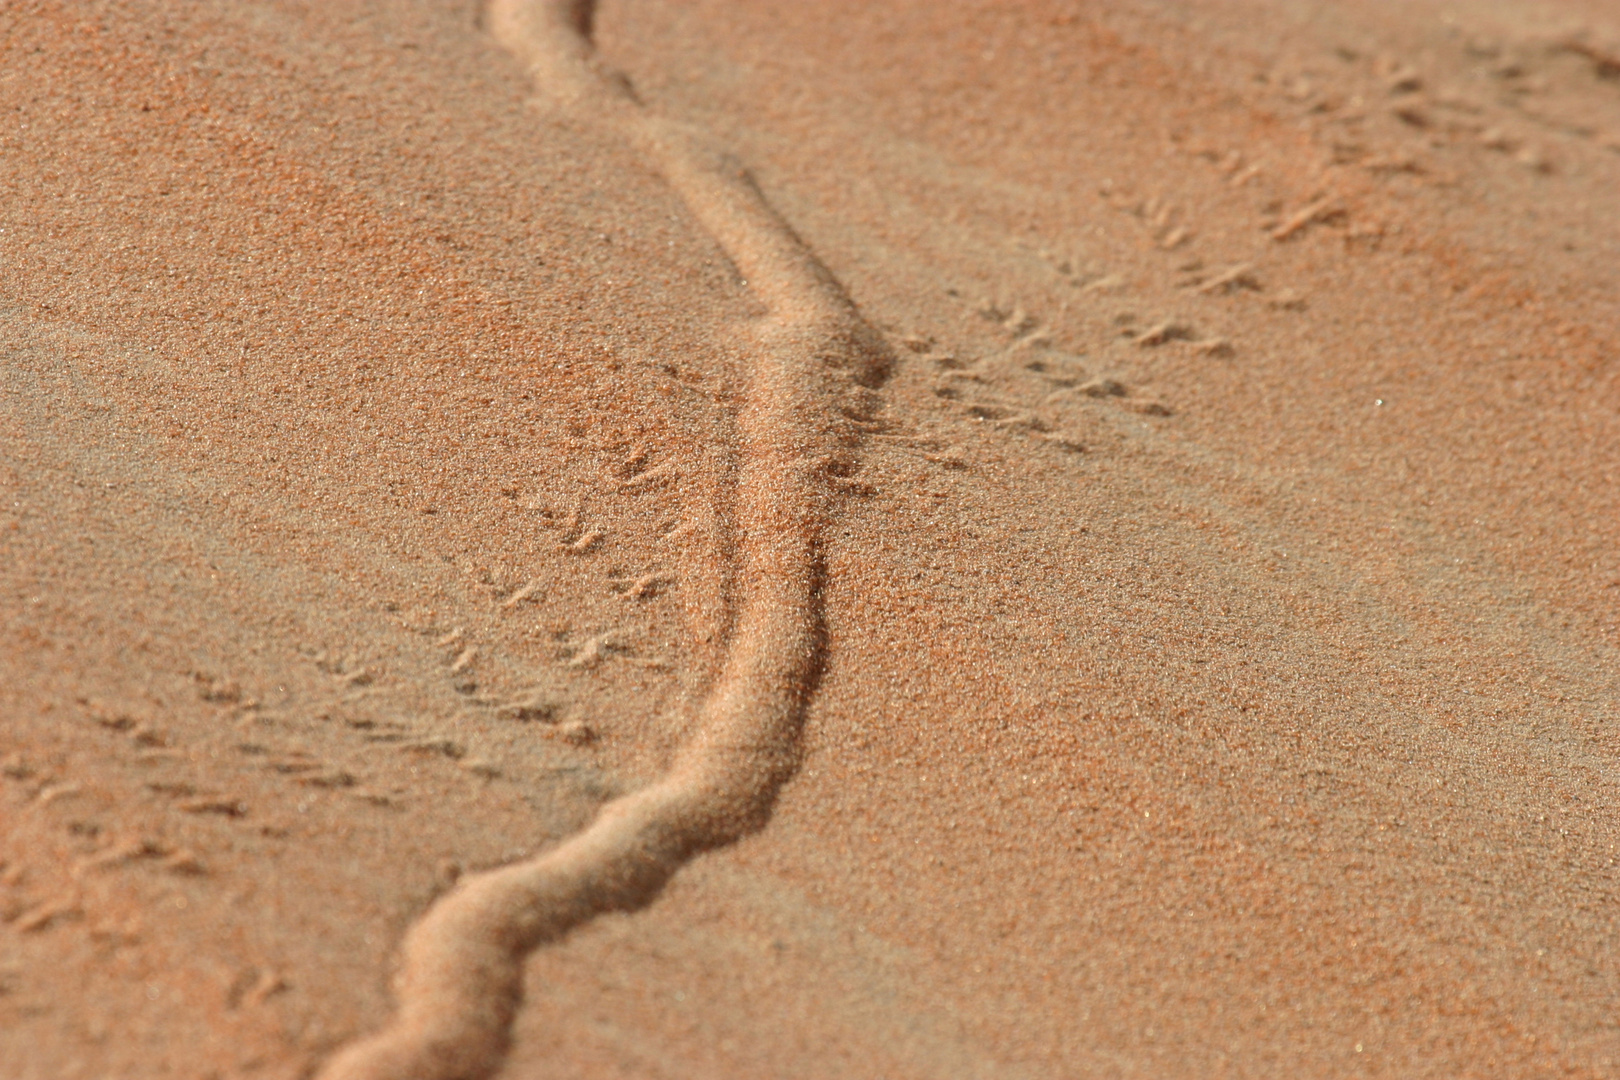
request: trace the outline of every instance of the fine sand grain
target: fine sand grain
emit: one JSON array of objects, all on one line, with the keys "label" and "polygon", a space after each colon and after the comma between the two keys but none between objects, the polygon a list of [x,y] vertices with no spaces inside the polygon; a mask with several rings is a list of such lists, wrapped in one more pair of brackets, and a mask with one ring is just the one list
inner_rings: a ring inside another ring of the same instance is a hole
[{"label": "fine sand grain", "polygon": [[1620,711],[1620,19],[1601,0],[886,1],[574,0],[118,3],[21,0],[0,14],[0,1078],[806,1077],[1610,1077],[1620,1074]]}]

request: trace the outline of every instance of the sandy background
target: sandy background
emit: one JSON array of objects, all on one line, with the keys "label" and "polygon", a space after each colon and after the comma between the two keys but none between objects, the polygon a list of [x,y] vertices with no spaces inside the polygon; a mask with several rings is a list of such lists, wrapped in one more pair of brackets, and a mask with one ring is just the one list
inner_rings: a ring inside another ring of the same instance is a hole
[{"label": "sandy background", "polygon": [[[1605,1077],[1620,1074],[1620,908],[1615,888],[1620,617],[1620,22],[1601,0],[1437,2],[607,2],[596,43],[656,110],[723,138],[902,356],[828,541],[829,667],[809,716],[805,761],[762,834],[691,864],[648,912],[605,918],[536,957],[506,1077]],[[720,661],[712,553],[687,540],[722,492],[748,287],[667,186],[619,140],[547,105],[457,0],[157,4],[20,2],[0,8],[0,1067],[4,1077],[305,1077],[336,1047],[387,1018],[389,969],[400,934],[461,873],[541,850],[662,770]]]}]

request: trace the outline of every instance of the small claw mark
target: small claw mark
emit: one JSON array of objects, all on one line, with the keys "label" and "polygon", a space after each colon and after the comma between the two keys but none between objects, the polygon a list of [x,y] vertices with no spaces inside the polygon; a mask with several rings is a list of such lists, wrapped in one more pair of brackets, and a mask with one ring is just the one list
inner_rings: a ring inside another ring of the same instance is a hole
[{"label": "small claw mark", "polygon": [[658,595],[674,582],[673,576],[660,573],[649,573],[627,582],[622,583],[614,588],[623,596],[635,600],[647,599]]},{"label": "small claw mark", "polygon": [[592,637],[575,650],[567,662],[567,666],[573,668],[591,669],[596,667],[611,654],[626,651],[626,647],[618,643],[616,631],[608,631]]},{"label": "small claw mark", "polygon": [[1111,378],[1099,377],[1088,381],[1075,388],[1078,393],[1092,398],[1121,397],[1126,396],[1127,390],[1123,384]]},{"label": "small claw mark", "polygon": [[44,806],[59,800],[69,798],[82,793],[82,787],[76,783],[67,782],[58,784],[48,784],[41,788],[36,798],[39,805]]},{"label": "small claw mark", "polygon": [[1194,335],[1190,328],[1177,323],[1168,322],[1156,325],[1135,337],[1135,343],[1141,347],[1154,347],[1175,340],[1190,340]]},{"label": "small claw mark", "polygon": [[510,610],[526,602],[538,600],[543,592],[543,584],[538,580],[532,580],[504,600],[502,604],[503,609]]},{"label": "small claw mark", "polygon": [[598,734],[588,725],[579,721],[571,721],[557,726],[553,729],[555,736],[572,745],[580,746],[590,744],[596,740]]},{"label": "small claw mark", "polygon": [[200,675],[193,676],[198,683],[198,694],[203,701],[216,704],[233,704],[241,701],[243,696],[242,688],[234,680],[226,677],[210,678]]},{"label": "small claw mark", "polygon": [[246,803],[238,800],[215,798],[190,799],[178,804],[178,808],[184,812],[195,814],[211,814],[235,818],[245,816],[249,810]]},{"label": "small claw mark", "polygon": [[1125,402],[1124,407],[1139,414],[1157,416],[1172,416],[1172,410],[1164,403],[1151,399],[1139,399]]},{"label": "small claw mark", "polygon": [[455,760],[462,758],[466,753],[465,747],[453,740],[442,738],[421,740],[402,745],[398,748],[403,752],[426,756],[439,755]]},{"label": "small claw mark", "polygon": [[87,857],[78,864],[73,873],[74,877],[139,859],[160,856],[166,852],[163,846],[150,839],[139,839],[116,844],[107,849]]},{"label": "small claw mark", "polygon": [[1192,238],[1192,231],[1184,226],[1175,226],[1165,233],[1160,242],[1161,248],[1165,250],[1174,250],[1182,245]]},{"label": "small claw mark", "polygon": [[40,904],[19,915],[13,925],[20,933],[33,933],[45,930],[56,922],[67,919],[82,917],[83,911],[77,899],[65,898]]},{"label": "small claw mark", "polygon": [[1347,216],[1347,212],[1335,198],[1327,197],[1313,202],[1293,215],[1274,229],[1270,234],[1273,240],[1282,241],[1289,239],[1315,224],[1326,224],[1341,220]]},{"label": "small claw mark", "polygon": [[618,470],[618,477],[622,480],[632,479],[646,470],[650,453],[646,445],[637,445],[621,465]]},{"label": "small claw mark", "polygon": [[1252,264],[1244,263],[1232,267],[1199,286],[1197,291],[1202,294],[1232,293],[1241,290],[1260,291],[1259,280],[1254,276]]},{"label": "small claw mark", "polygon": [[476,758],[463,760],[459,766],[471,774],[486,780],[499,779],[503,774],[499,766],[483,759]]},{"label": "small claw mark", "polygon": [[161,865],[170,872],[186,876],[200,876],[206,873],[206,868],[199,858],[188,849],[177,849],[161,859]]},{"label": "small claw mark", "polygon": [[297,783],[307,786],[330,789],[335,788],[347,788],[355,786],[357,781],[353,775],[343,770],[330,770],[311,775],[299,776]]},{"label": "small claw mark", "polygon": [[561,546],[562,550],[571,555],[583,555],[589,553],[597,547],[606,534],[601,529],[591,529],[572,541],[564,541]]},{"label": "small claw mark", "polygon": [[260,1007],[274,995],[290,988],[284,979],[272,970],[267,969],[256,972],[251,970],[233,986],[227,996],[227,1005],[233,1009],[243,1007]]},{"label": "small claw mark", "polygon": [[1080,292],[1085,293],[1108,293],[1120,291],[1126,286],[1126,280],[1118,274],[1108,274],[1080,286]]},{"label": "small claw mark", "polygon": [[688,538],[696,535],[699,531],[695,523],[691,521],[685,521],[663,533],[661,539],[667,542],[683,542]]},{"label": "small claw mark", "polygon": [[546,690],[536,690],[496,708],[497,718],[523,722],[555,723],[560,720],[567,706],[564,700]]},{"label": "small claw mark", "polygon": [[621,482],[619,490],[625,492],[642,491],[669,482],[677,478],[678,474],[673,463],[668,462],[638,473]]}]

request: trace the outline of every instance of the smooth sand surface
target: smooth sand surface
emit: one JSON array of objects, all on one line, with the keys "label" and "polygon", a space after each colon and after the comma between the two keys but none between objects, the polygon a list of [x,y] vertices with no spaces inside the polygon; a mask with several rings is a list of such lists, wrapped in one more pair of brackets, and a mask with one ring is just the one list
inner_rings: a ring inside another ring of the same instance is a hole
[{"label": "smooth sand surface", "polygon": [[731,816],[652,816],[659,881],[585,888],[572,932],[501,945],[525,964],[510,1029],[443,1074],[523,1078],[1612,1077],[1620,1074],[1620,270],[1620,19],[1608,1],[605,0],[580,49],[645,122],[722,156],[665,157],[631,119],[565,92],[469,0],[109,3],[21,0],[0,9],[0,1078],[306,1078],[410,1019],[407,941],[485,886],[542,866],[713,760],[733,762],[693,803]]}]

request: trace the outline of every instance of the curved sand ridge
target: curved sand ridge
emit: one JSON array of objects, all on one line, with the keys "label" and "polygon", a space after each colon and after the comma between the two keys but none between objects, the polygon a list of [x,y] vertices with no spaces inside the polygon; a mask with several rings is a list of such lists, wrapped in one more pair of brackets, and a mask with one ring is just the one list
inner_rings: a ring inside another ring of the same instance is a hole
[{"label": "curved sand ridge", "polygon": [[522,991],[525,956],[602,912],[636,910],[650,903],[680,866],[701,852],[733,842],[765,825],[778,790],[796,768],[800,726],[821,670],[820,541],[852,393],[881,382],[891,358],[881,337],[865,323],[839,284],[768,204],[743,168],[699,131],[645,111],[624,78],[601,64],[590,39],[594,0],[494,0],[488,23],[498,41],[525,62],[538,88],[562,106],[623,136],[652,161],[729,256],[768,313],[750,328],[752,364],[744,382],[737,422],[736,493],[729,536],[720,543],[731,567],[732,621],[725,664],[702,709],[696,737],[680,750],[663,780],[606,804],[591,825],[539,857],[466,878],[407,933],[396,988],[399,1011],[386,1029],[341,1051],[320,1074],[327,1080],[456,1080],[491,1075],[505,1057]]}]

